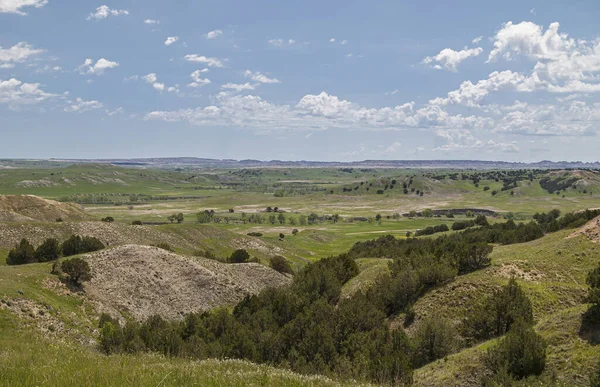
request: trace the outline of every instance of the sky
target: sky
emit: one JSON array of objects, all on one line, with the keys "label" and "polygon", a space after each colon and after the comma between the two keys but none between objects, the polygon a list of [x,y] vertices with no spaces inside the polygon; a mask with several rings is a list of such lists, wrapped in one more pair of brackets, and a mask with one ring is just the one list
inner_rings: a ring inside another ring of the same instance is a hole
[{"label": "sky", "polygon": [[109,2],[82,0],[0,0],[0,158],[87,158],[194,157],[229,159],[349,161],[363,160],[464,159],[519,161],[600,161],[600,3],[596,0],[505,0],[501,2],[427,0],[327,1],[186,1],[130,0]]}]

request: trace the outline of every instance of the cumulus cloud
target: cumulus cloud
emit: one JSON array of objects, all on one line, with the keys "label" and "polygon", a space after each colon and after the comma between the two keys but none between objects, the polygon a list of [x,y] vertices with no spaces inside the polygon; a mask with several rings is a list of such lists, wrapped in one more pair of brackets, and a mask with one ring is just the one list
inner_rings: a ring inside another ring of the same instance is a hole
[{"label": "cumulus cloud", "polygon": [[223,34],[223,31],[219,29],[208,32],[205,36],[207,40],[208,39],[215,39]]},{"label": "cumulus cloud", "polygon": [[483,37],[484,36],[479,36],[475,38],[472,41],[473,44],[478,44],[482,41]]},{"label": "cumulus cloud", "polygon": [[143,23],[151,25],[157,24],[160,24],[160,21],[158,20],[151,19],[147,19],[143,21],[145,22]]},{"label": "cumulus cloud", "polygon": [[276,47],[281,47],[290,46],[296,43],[296,41],[292,39],[285,40],[283,39],[277,38],[279,39],[272,39],[268,41],[269,44]]},{"label": "cumulus cloud", "polygon": [[58,97],[58,95],[46,92],[41,89],[39,83],[25,83],[12,77],[11,79],[5,80],[0,79],[0,104],[6,104],[11,108],[16,108],[23,105],[29,105],[38,103],[49,99]]},{"label": "cumulus cloud", "polygon": [[209,71],[207,70],[209,69],[203,69],[201,70],[196,70],[190,74],[190,75],[193,80],[193,82],[189,83],[187,86],[189,87],[198,88],[202,87],[211,83],[210,79],[205,78],[201,78],[201,74]]},{"label": "cumulus cloud", "polygon": [[463,129],[441,129],[436,131],[436,137],[437,141],[443,143],[432,150],[437,151],[462,151],[470,149],[476,150],[480,150],[510,152],[518,152],[519,148],[513,143],[506,143],[493,140],[484,141],[476,138],[469,130]]},{"label": "cumulus cloud", "polygon": [[95,110],[103,108],[103,104],[96,100],[86,101],[81,98],[76,98],[76,101],[67,101],[69,105],[63,109],[66,112],[75,112],[82,113],[88,111]]},{"label": "cumulus cloud", "polygon": [[23,63],[30,57],[38,55],[45,51],[41,49],[34,49],[32,46],[25,42],[20,42],[13,46],[5,49],[0,46],[0,65],[3,68],[13,68],[15,63]]},{"label": "cumulus cloud", "polygon": [[449,48],[444,49],[434,56],[429,56],[424,59],[423,63],[431,66],[436,69],[440,69],[444,68],[451,71],[457,71],[457,66],[462,62],[470,57],[475,57],[481,54],[484,50],[480,47],[470,49],[466,47],[460,51],[456,51]]},{"label": "cumulus cloud", "polygon": [[256,82],[264,84],[271,84],[280,83],[279,79],[274,78],[270,78],[266,76],[259,72],[253,72],[249,70],[246,70],[244,74],[246,77],[251,79]]},{"label": "cumulus cloud", "polygon": [[224,65],[221,59],[208,57],[204,56],[200,56],[195,54],[189,54],[184,57],[187,61],[199,63],[203,63],[210,67],[220,68],[224,67]]},{"label": "cumulus cloud", "polygon": [[20,15],[26,15],[27,13],[21,10],[22,8],[33,7],[38,8],[42,7],[48,3],[48,0],[0,0],[0,13],[14,13]]},{"label": "cumulus cloud", "polygon": [[244,91],[253,90],[258,86],[249,83],[239,84],[230,83],[226,83],[221,86],[222,89],[235,90],[233,91],[239,92]]},{"label": "cumulus cloud", "polygon": [[164,43],[166,46],[170,46],[171,45],[179,40],[179,37],[177,36],[171,36],[173,37],[168,37]]},{"label": "cumulus cloud", "polygon": [[503,107],[502,116],[498,119],[493,131],[497,133],[503,133],[525,135],[556,136],[589,136],[597,134],[597,129],[600,125],[600,103],[587,103],[580,101],[571,101],[570,103],[552,104],[533,104],[521,103],[510,106]]},{"label": "cumulus cloud", "polygon": [[167,87],[164,83],[160,82],[158,82],[158,78],[156,74],[157,73],[150,73],[141,77],[141,78],[145,83],[149,84],[157,91],[161,92],[165,90],[169,92],[179,92],[179,86],[177,85],[171,87]]},{"label": "cumulus cloud", "polygon": [[520,91],[534,91],[537,80],[528,78],[521,74],[508,70],[500,72],[496,71],[490,74],[487,79],[481,80],[474,84],[470,81],[466,81],[461,84],[459,89],[449,92],[445,98],[439,97],[429,102],[436,105],[443,105],[456,104],[474,107],[479,105],[483,100],[487,96],[491,93],[506,89],[512,89]]},{"label": "cumulus cloud", "polygon": [[89,58],[84,61],[85,62],[76,69],[83,74],[89,74],[102,75],[105,70],[117,67],[119,66],[119,63],[117,62],[110,61],[104,58],[100,59],[94,64],[92,59]]},{"label": "cumulus cloud", "polygon": [[391,154],[395,153],[399,150],[400,150],[402,146],[401,142],[396,142],[398,141],[394,142],[385,149],[382,153],[387,154]]},{"label": "cumulus cloud", "polygon": [[516,24],[508,22],[497,33],[494,38],[494,48],[490,53],[488,61],[492,62],[502,59],[511,60],[518,56],[524,56],[537,62],[533,70],[539,77],[554,81],[566,80],[571,81],[581,81],[594,79],[600,70],[600,39],[590,41],[576,40],[565,33],[559,33],[560,24],[556,22],[551,24],[547,30],[543,32],[543,27],[531,22],[524,22]]},{"label": "cumulus cloud", "polygon": [[[247,127],[262,131],[277,130],[303,130],[307,131],[326,130],[330,128],[360,128],[370,130],[400,130],[408,128],[453,127],[485,127],[488,120],[475,117],[450,114],[438,106],[428,106],[417,110],[413,102],[397,106],[378,109],[362,107],[323,92],[317,95],[306,95],[295,105],[281,105],[270,103],[257,96],[222,93],[217,96],[215,104],[211,106],[171,111],[157,111],[149,113],[145,118],[169,121],[186,121],[198,125],[229,126]],[[247,84],[241,85],[229,84],[223,89],[234,90],[248,90],[256,85]]]},{"label": "cumulus cloud", "polygon": [[87,18],[88,21],[93,19],[100,20],[108,18],[110,16],[114,16],[129,15],[129,11],[125,10],[112,9],[105,5],[103,5],[97,8],[96,8],[95,12],[90,13]]}]

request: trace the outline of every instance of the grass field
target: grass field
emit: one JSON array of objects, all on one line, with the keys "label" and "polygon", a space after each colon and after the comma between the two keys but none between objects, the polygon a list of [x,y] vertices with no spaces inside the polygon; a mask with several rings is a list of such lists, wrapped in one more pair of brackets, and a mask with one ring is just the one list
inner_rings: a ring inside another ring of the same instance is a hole
[{"label": "grass field", "polygon": [[[190,256],[208,251],[223,259],[236,249],[244,248],[266,265],[271,256],[284,255],[297,270],[309,262],[348,251],[353,244],[391,234],[398,238],[425,227],[467,219],[464,215],[415,218],[392,216],[412,211],[474,208],[492,210],[499,214],[488,221],[497,223],[510,214],[518,221],[530,221],[533,214],[557,208],[564,212],[600,207],[600,177],[588,172],[579,182],[551,194],[540,185],[547,172],[516,181],[516,185],[503,191],[503,181],[490,178],[472,182],[474,171],[467,171],[468,179],[448,177],[461,171],[437,171],[374,169],[344,171],[334,168],[210,170],[158,170],[88,165],[70,165],[54,162],[25,162],[14,169],[0,169],[0,194],[33,194],[49,199],[80,202],[92,221],[2,223],[0,251],[0,373],[0,385],[259,385],[321,386],[340,385],[323,377],[309,377],[241,361],[190,361],[150,355],[104,356],[94,346],[98,313],[86,296],[64,291],[48,263],[9,267],[3,262],[9,248],[25,233],[35,241],[49,234],[64,239],[74,230],[99,229],[117,243],[152,244],[167,241],[177,253]],[[495,290],[515,275],[532,301],[537,331],[550,343],[545,377],[556,375],[556,385],[585,385],[600,355],[600,350],[579,333],[587,288],[584,277],[600,260],[600,246],[581,236],[570,238],[571,231],[562,231],[525,244],[494,247],[489,268],[458,277],[452,282],[428,292],[414,305],[417,322],[406,330],[411,334],[418,326],[419,320],[427,316],[445,316],[458,325],[474,300]],[[414,384],[426,386],[478,384],[482,372],[481,356],[495,341],[490,341],[461,351],[416,370]],[[359,259],[360,274],[343,286],[343,296],[365,289],[380,275],[387,272],[389,260],[375,257]],[[218,217],[229,218],[228,222],[197,224],[196,213],[213,209]],[[308,225],[289,222],[314,213],[320,216],[340,215],[339,221],[323,220]],[[165,223],[168,216],[181,212],[186,217],[182,223],[132,226],[130,222]],[[284,224],[270,222],[266,207],[278,207],[286,219]],[[242,215],[261,214],[266,220],[261,224],[242,222]],[[98,221],[108,215],[115,218],[113,225]],[[394,326],[402,322],[403,316],[389,322]],[[247,236],[250,232],[264,234],[260,237]],[[381,221],[374,221],[377,214],[382,214]]]}]

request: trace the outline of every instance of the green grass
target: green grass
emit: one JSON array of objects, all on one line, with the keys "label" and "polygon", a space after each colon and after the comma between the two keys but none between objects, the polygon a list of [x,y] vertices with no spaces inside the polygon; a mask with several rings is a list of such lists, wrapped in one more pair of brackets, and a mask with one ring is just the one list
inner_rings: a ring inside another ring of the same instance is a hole
[{"label": "green grass", "polygon": [[52,340],[42,337],[29,330],[22,329],[8,312],[0,310],[0,386],[31,386],[36,385],[59,386],[261,386],[334,386],[345,385],[320,376],[302,376],[288,371],[238,360],[217,360],[195,361],[177,358],[167,358],[153,354],[104,356],[94,348],[71,343]]},{"label": "green grass", "polygon": [[[600,247],[581,236],[569,238],[570,230],[558,232],[528,243],[496,247],[492,254],[492,266],[487,269],[459,277],[451,283],[428,293],[414,305],[418,318],[426,316],[444,316],[458,323],[475,300],[506,283],[513,273],[532,302],[537,331],[549,342],[546,376],[557,374],[559,382],[568,385],[586,385],[589,374],[594,368],[600,355],[600,346],[593,346],[578,335],[582,316],[587,308],[584,301],[587,290],[585,279],[587,272],[600,262]],[[416,372],[415,379],[420,381],[417,385],[444,385],[457,375],[468,375],[483,367],[480,358],[492,341],[476,347],[466,349],[443,360],[427,365]],[[516,268],[511,272],[510,267]]]}]

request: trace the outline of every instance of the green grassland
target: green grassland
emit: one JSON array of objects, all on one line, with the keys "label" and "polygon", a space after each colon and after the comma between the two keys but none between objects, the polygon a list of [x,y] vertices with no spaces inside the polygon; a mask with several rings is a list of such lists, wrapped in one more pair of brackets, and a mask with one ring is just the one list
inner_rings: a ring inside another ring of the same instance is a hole
[{"label": "green grassland", "polygon": [[[476,183],[471,179],[477,171],[426,171],[422,170],[303,168],[180,170],[163,170],[31,161],[18,164],[16,169],[0,169],[0,194],[31,194],[50,199],[80,202],[94,220],[114,216],[115,224],[104,225],[130,243],[150,244],[168,241],[177,252],[189,256],[208,251],[223,259],[237,248],[244,248],[265,264],[272,255],[283,255],[298,269],[309,262],[347,251],[355,243],[390,234],[400,239],[416,230],[443,223],[449,225],[466,217],[391,217],[411,211],[474,208],[493,210],[500,214],[490,222],[502,221],[502,215],[512,213],[517,221],[530,221],[533,214],[557,208],[564,212],[600,207],[600,175],[592,172],[579,176],[574,172],[538,172],[529,179],[520,179],[511,188],[503,190],[504,182],[487,175]],[[302,376],[286,371],[239,361],[192,361],[149,355],[101,355],[94,346],[98,314],[85,296],[64,291],[48,263],[9,267],[4,264],[9,245],[0,247],[0,313],[0,385],[287,385],[340,386],[327,378]],[[494,247],[491,267],[462,276],[425,294],[414,306],[416,323],[407,329],[410,334],[425,316],[445,316],[458,325],[474,300],[495,290],[515,275],[533,303],[536,329],[549,343],[546,377],[557,375],[556,384],[585,385],[600,355],[600,346],[591,345],[580,331],[586,293],[585,274],[600,262],[600,246],[582,236],[570,237],[572,230],[554,233],[529,243]],[[477,384],[481,375],[481,356],[495,341],[490,341],[461,351],[415,371],[415,384],[432,386]],[[389,260],[374,257],[357,260],[362,272],[343,287],[343,296],[367,288],[380,275],[387,272]],[[279,207],[288,221],[284,223],[242,223],[242,214],[261,214],[268,220],[267,207]],[[289,218],[310,215],[340,215],[340,221],[323,220],[312,225],[289,224]],[[37,232],[50,229],[66,238],[69,223],[28,223]],[[219,217],[229,217],[229,222],[197,224],[196,213],[213,209]],[[131,226],[131,221],[166,222],[169,215],[181,212],[186,216],[182,224]],[[542,187],[544,177],[569,182],[580,179],[552,194]],[[12,300],[28,300],[17,311],[6,306]],[[17,229],[24,224],[3,224],[7,229]],[[391,325],[402,323],[403,316],[396,316]],[[263,233],[262,237],[246,236],[251,232]],[[463,172],[468,178],[450,178]],[[44,311],[44,319],[31,313]],[[376,214],[384,216],[380,222],[374,221]],[[403,184],[412,181],[404,194]],[[46,324],[40,331],[40,319]]]},{"label": "green grassland", "polygon": [[[600,260],[600,247],[581,236],[570,238],[569,231],[561,231],[529,243],[496,247],[492,255],[492,266],[484,270],[461,276],[446,286],[433,290],[417,302],[415,309],[419,318],[430,315],[447,317],[457,323],[464,317],[473,301],[506,283],[511,276],[515,276],[531,300],[533,305],[537,330],[549,343],[547,365],[544,374],[549,377],[556,375],[557,385],[587,385],[589,376],[596,366],[600,353],[600,346],[592,345],[580,332],[582,317],[588,306],[584,304],[587,291],[585,280],[588,271],[597,266]],[[481,375],[482,366],[481,357],[493,341],[465,350],[428,365],[416,371],[415,379],[418,385],[447,385],[459,375],[467,382],[469,375]]]}]

